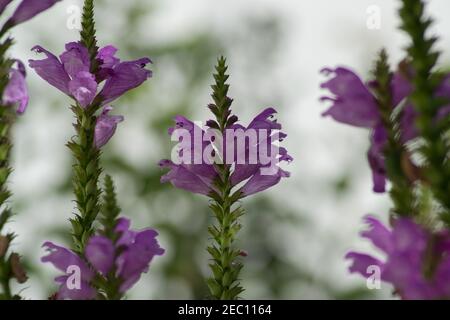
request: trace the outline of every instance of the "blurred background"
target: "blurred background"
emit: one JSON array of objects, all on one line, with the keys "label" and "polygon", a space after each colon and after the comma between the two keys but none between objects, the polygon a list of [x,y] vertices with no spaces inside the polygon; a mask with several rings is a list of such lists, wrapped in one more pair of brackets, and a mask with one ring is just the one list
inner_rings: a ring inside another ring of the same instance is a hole
[{"label": "blurred background", "polygon": [[[387,196],[373,194],[370,171],[366,159],[369,132],[337,124],[320,116],[327,106],[319,103],[321,76],[318,71],[325,66],[348,65],[367,78],[377,52],[383,47],[387,47],[393,66],[401,60],[407,39],[397,28],[399,22],[396,14],[400,1],[384,0],[318,0],[314,1],[280,0],[213,1],[209,0],[131,0],[127,1],[97,0],[96,15],[99,45],[113,44],[120,48],[119,57],[125,60],[149,55],[154,62],[154,78],[115,103],[115,112],[126,117],[112,140],[103,150],[103,167],[115,178],[123,214],[132,218],[134,228],[154,227],[160,231],[160,242],[166,250],[166,256],[155,258],[148,273],[129,293],[130,299],[204,299],[208,293],[204,278],[208,275],[206,247],[209,240],[206,227],[211,218],[205,197],[190,194],[159,183],[161,172],[157,165],[159,159],[169,157],[172,146],[166,130],[175,114],[183,114],[199,121],[210,118],[207,108],[213,68],[218,56],[225,55],[228,59],[231,88],[235,111],[245,124],[264,107],[274,106],[279,110],[278,119],[289,136],[284,143],[295,160],[287,168],[293,176],[266,192],[242,202],[247,211],[237,245],[249,252],[242,275],[242,283],[246,290],[242,297],[248,299],[343,299],[390,298],[392,289],[386,284],[379,290],[368,290],[364,279],[348,273],[344,255],[349,249],[374,250],[357,235],[363,226],[361,218],[369,212],[387,220],[390,202]],[[50,266],[38,262],[44,252],[40,246],[46,240],[68,245],[69,218],[74,209],[71,192],[71,154],[64,145],[73,133],[69,99],[40,79],[29,69],[30,107],[15,127],[14,172],[11,180],[15,211],[19,213],[9,227],[19,233],[14,249],[26,256],[31,280],[20,288],[26,298],[45,299],[56,289],[52,279],[58,273]],[[48,12],[15,29],[13,34],[17,41],[13,55],[25,61],[35,56],[29,49],[38,43],[56,54],[62,53],[64,43],[78,39],[75,18],[82,4],[81,0],[64,0]],[[450,9],[450,3],[445,0],[433,0],[428,9],[437,21],[433,29],[441,36],[440,48],[446,51],[441,62],[447,66],[450,59],[450,21],[446,16]]]}]

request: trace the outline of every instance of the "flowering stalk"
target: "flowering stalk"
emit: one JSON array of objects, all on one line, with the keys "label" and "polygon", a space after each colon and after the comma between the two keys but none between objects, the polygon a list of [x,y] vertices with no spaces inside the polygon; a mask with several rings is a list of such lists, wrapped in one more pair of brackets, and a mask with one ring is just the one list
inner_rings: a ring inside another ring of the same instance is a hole
[{"label": "flowering stalk", "polygon": [[386,141],[383,152],[385,156],[385,164],[387,176],[391,182],[391,188],[389,192],[394,205],[393,212],[401,216],[410,216],[414,214],[415,210],[414,206],[415,204],[414,187],[412,179],[409,179],[405,172],[404,164],[406,160],[410,164],[409,156],[404,144],[401,141],[400,120],[399,113],[395,111],[392,94],[392,86],[393,76],[388,63],[388,57],[384,48],[380,53],[373,72],[374,79],[376,84],[373,89],[375,94],[382,124],[386,133]]},{"label": "flowering stalk", "polygon": [[[5,34],[15,26],[28,20],[51,7],[60,0],[48,0],[42,1],[22,0],[13,13],[0,28],[0,148],[0,259],[0,299],[20,299],[20,295],[15,295],[11,292],[10,283],[14,277],[19,283],[23,283],[27,280],[27,276],[20,263],[20,256],[14,252],[10,252],[9,248],[11,243],[15,237],[15,233],[2,234],[3,228],[13,214],[7,203],[12,194],[7,187],[8,178],[12,170],[9,163],[12,144],[10,137],[12,128],[17,114],[21,114],[26,110],[29,98],[25,78],[26,74],[25,67],[22,62],[16,59],[11,59],[7,57],[7,52],[13,44],[12,38],[8,37],[3,40]],[[5,1],[0,1],[0,14],[3,17],[4,10],[13,0],[7,0]],[[17,110],[12,109],[17,104]]]},{"label": "flowering stalk", "polygon": [[[11,146],[10,141],[10,131],[14,118],[13,112],[8,108],[4,106],[0,106],[0,207],[2,211],[0,214],[0,234],[4,226],[12,216],[11,210],[7,204],[8,199],[12,196],[6,185],[7,179],[12,170],[9,165],[9,159]],[[7,234],[6,236],[0,235],[0,283],[4,292],[0,296],[0,298],[7,299],[11,299],[10,281],[13,276],[11,268],[10,257],[7,256],[7,250],[11,242],[14,238],[14,234]]]},{"label": "flowering stalk", "polygon": [[100,221],[103,227],[102,234],[108,238],[112,239],[114,234],[114,230],[117,224],[117,220],[121,212],[121,210],[117,202],[115,189],[113,180],[112,180],[111,176],[107,175],[106,174],[104,182],[104,188],[103,201],[101,209],[101,214]]},{"label": "flowering stalk", "polygon": [[[172,160],[164,159],[159,162],[160,167],[170,169],[161,179],[162,183],[169,182],[176,187],[194,193],[205,195],[211,199],[210,207],[218,224],[208,227],[214,243],[207,248],[212,258],[211,268],[214,276],[206,280],[214,299],[237,299],[243,290],[238,279],[242,264],[239,260],[239,256],[246,256],[245,252],[236,248],[234,243],[241,226],[238,220],[244,214],[244,210],[235,204],[241,199],[263,191],[276,185],[284,178],[290,177],[290,173],[278,166],[283,162],[289,162],[293,160],[286,149],[274,144],[284,140],[287,135],[279,130],[283,128],[274,117],[276,110],[270,107],[263,110],[246,126],[240,124],[237,116],[232,113],[230,108],[233,100],[227,97],[229,86],[226,82],[228,78],[225,58],[220,58],[216,67],[215,82],[212,86],[214,102],[208,106],[216,118],[208,120],[203,128],[183,116],[179,115],[174,118],[176,125],[168,130],[169,136],[181,142],[174,151]],[[203,137],[198,143],[196,136]]]},{"label": "flowering stalk", "polygon": [[94,15],[94,0],[85,0],[84,4],[81,24],[82,28],[80,32],[82,44],[87,48],[89,53],[91,64],[91,73],[95,74],[97,70],[98,66],[97,61],[97,56],[99,48],[97,45],[96,33]]},{"label": "flowering stalk", "polygon": [[[2,105],[0,108],[0,190],[0,206],[2,209],[0,216],[0,233],[12,214],[10,208],[5,204],[11,195],[10,191],[7,189],[6,182],[11,170],[9,166],[9,156],[11,147],[10,140],[10,131],[12,123],[14,119],[14,115],[10,108]],[[12,276],[9,260],[6,254],[9,244],[14,238],[14,234],[9,234],[5,236],[0,235],[0,283],[2,287],[2,291],[0,298],[5,299],[11,299],[12,295],[10,287],[10,280]],[[6,86],[9,81],[9,72],[11,61],[5,58],[5,53],[12,44],[12,40],[9,38],[4,41],[0,47],[0,92],[2,97]]]},{"label": "flowering stalk", "polygon": [[[95,145],[95,131],[97,120],[96,112],[101,105],[95,101],[90,105],[83,108],[79,103],[71,107],[76,119],[75,130],[76,128],[76,136],[68,143],[68,147],[71,149],[76,161],[73,167],[74,172],[73,185],[78,213],[75,217],[71,219],[72,229],[72,233],[75,245],[74,250],[83,253],[87,240],[96,232],[93,228],[93,224],[100,210],[99,200],[101,191],[98,185],[99,177],[102,171],[99,163],[100,151]],[[95,69],[97,65],[96,59],[98,52],[97,42],[95,34],[94,11],[93,0],[86,0],[84,4],[83,11],[82,29],[80,33],[82,43],[87,49],[89,54],[91,70]]]},{"label": "flowering stalk", "polygon": [[[403,28],[413,40],[408,50],[408,59],[400,63],[399,69],[395,74],[390,73],[386,53],[381,53],[374,72],[375,82],[364,86],[351,71],[340,68],[333,71],[337,77],[323,85],[336,96],[325,98],[333,101],[333,106],[327,113],[338,121],[362,127],[368,127],[373,130],[372,143],[369,158],[376,182],[384,181],[386,176],[392,183],[391,195],[395,205],[394,212],[401,217],[390,217],[390,228],[371,216],[364,218],[370,227],[361,233],[362,237],[369,239],[385,257],[381,259],[361,252],[351,252],[345,257],[353,262],[348,269],[369,279],[377,269],[381,280],[392,284],[397,295],[404,299],[448,299],[450,295],[449,230],[434,221],[435,212],[439,212],[444,222],[450,225],[450,181],[449,148],[446,135],[450,128],[450,75],[433,71],[440,53],[433,49],[436,38],[426,36],[432,20],[424,17],[424,2],[419,0],[404,0],[400,13]],[[423,167],[416,166],[411,158],[417,150],[424,161]],[[420,138],[418,148],[408,142]],[[375,93],[376,110],[371,90]],[[435,206],[435,198],[443,207]],[[365,108],[359,109],[359,104]]]},{"label": "flowering stalk", "polygon": [[98,186],[98,182],[101,171],[99,161],[100,151],[96,148],[94,143],[95,127],[96,123],[95,108],[84,109],[78,105],[74,105],[72,109],[76,117],[76,136],[67,145],[72,151],[77,162],[73,166],[74,173],[73,184],[77,207],[79,214],[70,220],[73,228],[73,236],[75,243],[75,250],[82,252],[87,240],[95,231],[92,226],[100,210],[99,199],[101,192]]},{"label": "flowering stalk", "polygon": [[[48,255],[44,256],[41,260],[52,264],[64,274],[54,279],[59,285],[59,289],[54,298],[62,300],[66,299],[87,300],[95,299],[102,300],[120,300],[133,285],[138,282],[142,274],[147,272],[151,262],[155,256],[164,255],[164,250],[160,247],[156,238],[158,234],[154,229],[146,229],[139,231],[130,229],[130,220],[123,218],[119,218],[120,210],[117,204],[116,195],[112,179],[106,175],[100,223],[102,227],[97,234],[91,236],[87,241],[83,255],[77,253],[64,247],[56,245],[51,242],[46,242],[43,246],[48,250]],[[80,276],[77,286],[70,285],[72,275],[66,271],[70,268],[78,267]]]},{"label": "flowering stalk", "polygon": [[[121,210],[118,205],[114,184],[112,179],[109,175],[105,175],[103,201],[101,209],[101,216],[100,221],[103,228],[100,232],[100,234],[111,241],[115,247],[121,235],[120,233],[116,232],[116,228],[119,222],[119,217]],[[120,300],[124,294],[120,290],[121,283],[122,280],[116,276],[117,272],[117,266],[113,265],[110,271],[103,277],[97,277],[96,284],[104,294],[107,300]],[[121,253],[121,248],[117,248],[113,254],[113,260],[116,261]]]},{"label": "flowering stalk", "polygon": [[[207,280],[212,296],[216,299],[228,300],[237,299],[240,293],[245,290],[240,285],[238,277],[243,266],[239,258],[242,251],[234,247],[234,243],[237,233],[241,228],[238,218],[244,214],[244,209],[240,207],[233,209],[232,208],[237,199],[231,196],[231,191],[232,187],[230,177],[231,173],[229,164],[215,164],[218,175],[214,182],[217,190],[217,194],[210,206],[218,225],[210,226],[208,230],[215,243],[207,248],[213,261],[210,267],[214,275]],[[214,103],[209,106],[216,117],[216,124],[222,134],[225,135],[225,129],[232,124],[234,118],[231,115],[231,108],[232,101],[227,95],[229,86],[226,82],[229,76],[226,73],[227,68],[225,59],[221,56],[216,67],[215,82],[212,96]]]},{"label": "flowering stalk", "polygon": [[[130,229],[130,221],[124,218],[118,219],[119,210],[116,203],[114,188],[110,177],[106,178],[104,205],[100,204],[101,189],[98,184],[102,170],[100,166],[100,150],[113,136],[119,123],[124,120],[124,116],[110,115],[113,108],[110,104],[127,92],[138,87],[152,76],[152,72],[144,67],[152,61],[146,57],[130,61],[121,61],[116,55],[118,49],[111,44],[98,49],[95,33],[93,0],[86,0],[83,11],[81,41],[66,43],[64,52],[58,57],[38,44],[32,50],[47,57],[40,60],[29,60],[29,64],[39,76],[74,100],[72,107],[76,120],[74,126],[77,134],[67,143],[75,158],[73,169],[73,185],[76,202],[77,212],[71,220],[72,227],[73,243],[71,250],[46,241],[44,245],[50,253],[41,260],[50,263],[66,274],[55,279],[60,286],[56,298],[61,299],[120,299],[139,279],[141,274],[147,271],[153,256],[164,254],[156,241],[157,231],[149,229],[138,232]],[[82,283],[74,286],[67,283],[71,278],[70,269],[74,266],[80,270]],[[101,210],[104,230],[98,233],[94,225]]]},{"label": "flowering stalk", "polygon": [[[9,163],[12,144],[10,136],[12,127],[15,121],[16,114],[22,114],[27,107],[29,98],[28,91],[25,81],[26,72],[25,67],[21,61],[7,57],[7,52],[13,44],[12,38],[8,37],[4,40],[1,40],[0,47],[0,211],[0,299],[20,299],[20,295],[15,295],[11,292],[10,283],[14,277],[19,283],[23,283],[28,279],[22,267],[20,261],[20,256],[14,252],[9,252],[9,247],[15,236],[14,232],[2,235],[3,228],[13,214],[8,205],[8,201],[11,197],[11,193],[8,189],[7,184],[8,178],[12,170]],[[3,25],[0,30],[0,40],[13,27],[30,19],[54,5],[58,0],[34,1],[26,0],[22,0],[12,15]],[[13,0],[7,1],[0,1],[0,14],[3,14],[4,10]],[[14,105],[17,105],[17,110],[12,109]]]},{"label": "flowering stalk", "polygon": [[[48,250],[48,255],[44,256],[41,261],[51,263],[64,274],[54,279],[59,285],[59,289],[55,296],[56,299],[89,300],[93,299],[104,300],[120,300],[132,286],[139,281],[142,274],[148,272],[150,264],[154,257],[164,253],[157,240],[158,233],[152,229],[146,229],[139,231],[130,229],[130,220],[118,217],[120,210],[116,202],[116,196],[111,178],[107,177],[105,181],[105,191],[101,222],[103,226],[99,233],[90,237],[87,242],[83,256],[71,250],[47,241],[43,246]],[[77,286],[69,285],[71,276],[67,270],[76,266],[79,270],[80,279]]]},{"label": "flowering stalk", "polygon": [[411,99],[417,114],[417,126],[425,142],[420,150],[427,162],[424,173],[435,198],[442,204],[444,211],[442,215],[443,220],[450,226],[450,163],[448,159],[449,147],[444,135],[450,129],[449,122],[445,121],[446,117],[440,121],[436,120],[440,115],[443,106],[448,105],[448,99],[443,99],[436,96],[436,91],[442,82],[442,76],[434,71],[435,66],[440,54],[434,47],[437,38],[427,35],[433,19],[424,17],[425,2],[418,0],[403,0],[400,15],[402,22],[401,28],[411,37],[411,44],[407,49],[414,71],[413,83],[414,89]]}]

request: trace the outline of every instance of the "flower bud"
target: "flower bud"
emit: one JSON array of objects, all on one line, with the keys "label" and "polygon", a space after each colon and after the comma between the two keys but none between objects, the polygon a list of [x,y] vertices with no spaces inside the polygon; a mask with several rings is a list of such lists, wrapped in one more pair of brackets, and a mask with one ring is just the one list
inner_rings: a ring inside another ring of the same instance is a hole
[{"label": "flower bud", "polygon": [[4,257],[8,248],[9,244],[9,239],[7,237],[3,236],[0,235],[0,258]]},{"label": "flower bud", "polygon": [[20,261],[20,256],[16,253],[12,253],[10,259],[10,264],[13,275],[20,284],[25,283],[28,278],[24,269]]}]

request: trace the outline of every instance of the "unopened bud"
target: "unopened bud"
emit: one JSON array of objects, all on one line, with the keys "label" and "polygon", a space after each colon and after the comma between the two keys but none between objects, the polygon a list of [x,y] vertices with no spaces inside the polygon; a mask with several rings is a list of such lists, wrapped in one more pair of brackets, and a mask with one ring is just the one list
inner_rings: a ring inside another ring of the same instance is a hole
[{"label": "unopened bud", "polygon": [[8,248],[9,244],[9,239],[7,237],[3,236],[0,235],[0,258],[4,257]]},{"label": "unopened bud", "polygon": [[10,259],[10,264],[13,275],[20,284],[25,283],[28,278],[24,269],[20,261],[20,256],[16,253],[12,253]]},{"label": "unopened bud", "polygon": [[409,154],[405,151],[402,155],[401,160],[401,166],[404,173],[408,179],[411,183],[415,183],[417,181],[423,181],[423,176],[420,168],[413,163],[411,159]]},{"label": "unopened bud", "polygon": [[248,252],[244,250],[240,250],[239,255],[243,257],[247,257],[248,256]]}]

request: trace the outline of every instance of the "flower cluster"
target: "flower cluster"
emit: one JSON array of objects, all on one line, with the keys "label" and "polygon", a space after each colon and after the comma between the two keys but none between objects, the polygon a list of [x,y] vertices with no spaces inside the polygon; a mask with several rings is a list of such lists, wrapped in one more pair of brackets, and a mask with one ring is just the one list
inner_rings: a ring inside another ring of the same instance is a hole
[{"label": "flower cluster", "polygon": [[[388,139],[386,129],[383,123],[377,100],[372,90],[378,84],[374,82],[364,83],[352,70],[340,67],[335,69],[326,68],[322,70],[323,74],[333,77],[320,86],[330,91],[333,96],[325,96],[320,99],[324,101],[332,101],[332,106],[322,116],[329,116],[341,123],[371,130],[371,144],[368,154],[368,159],[373,175],[373,191],[379,193],[385,193],[386,177],[384,149]],[[415,121],[418,115],[409,99],[413,89],[411,82],[412,73],[409,67],[401,65],[397,72],[393,74],[391,82],[392,109],[399,108],[401,113],[399,122],[400,126],[400,140],[404,145],[418,136]],[[438,97],[450,99],[450,75],[446,75],[435,94]],[[440,121],[450,113],[450,105],[441,108],[439,116],[435,121]]]},{"label": "flower cluster", "polygon": [[367,278],[372,276],[371,268],[375,267],[379,268],[381,280],[392,284],[396,292],[404,299],[448,299],[450,295],[450,234],[448,230],[433,232],[407,218],[401,218],[394,221],[392,229],[389,229],[376,219],[372,217],[366,217],[365,220],[371,228],[361,233],[362,237],[369,239],[379,249],[386,255],[383,260],[363,253],[353,252],[348,253],[346,258],[351,260],[350,272],[358,273]]},{"label": "flower cluster", "polygon": [[106,144],[114,133],[119,122],[124,121],[122,116],[110,116],[109,112],[113,109],[108,104],[117,99],[130,90],[138,87],[153,74],[150,70],[145,69],[146,65],[152,62],[147,58],[142,58],[137,60],[121,62],[115,55],[118,50],[113,46],[109,45],[100,49],[96,58],[98,67],[94,68],[90,59],[88,49],[79,42],[71,42],[65,45],[65,51],[58,57],[40,46],[34,46],[33,51],[46,54],[46,60],[29,60],[29,66],[35,70],[37,74],[50,84],[72,98],[83,108],[96,107],[103,107],[103,111],[97,120],[97,126],[95,134],[95,144],[99,148]]},{"label": "flower cluster", "polygon": [[[156,238],[158,233],[152,229],[137,231],[130,229],[130,220],[120,217],[114,230],[116,241],[102,235],[97,235],[90,238],[85,249],[84,257],[81,257],[69,249],[47,242],[43,245],[50,253],[42,258],[42,262],[49,262],[65,274],[54,279],[60,285],[56,299],[95,299],[98,293],[98,289],[105,280],[108,285],[118,280],[118,291],[122,295],[134,285],[140,278],[142,273],[146,273],[154,256],[164,255],[164,250],[160,247]],[[69,279],[75,266],[80,272],[80,281],[79,286],[68,286]]]},{"label": "flower cluster", "polygon": [[[242,198],[265,190],[277,184],[283,177],[289,177],[289,173],[278,166],[283,161],[291,162],[292,158],[284,147],[275,147],[274,143],[284,140],[287,135],[279,131],[282,127],[273,117],[276,112],[274,108],[267,108],[255,117],[246,128],[237,122],[237,116],[227,129],[236,132],[241,132],[244,137],[247,132],[263,130],[264,134],[255,135],[255,140],[248,143],[240,150],[234,147],[238,145],[236,136],[230,138],[226,136],[217,139],[217,133],[209,132],[218,129],[213,120],[208,121],[206,128],[201,128],[191,121],[182,116],[175,117],[176,126],[169,129],[169,135],[173,135],[177,129],[183,129],[190,133],[191,140],[187,144],[192,160],[177,164],[170,160],[161,160],[159,166],[171,170],[161,178],[161,182],[171,182],[175,187],[192,192],[214,197],[217,192],[214,182],[218,176],[214,161],[203,161],[203,155],[210,150],[211,158],[219,159],[223,164],[226,159],[232,159],[230,164],[227,160],[226,164],[233,167],[230,178],[232,188],[244,183],[236,192]],[[199,150],[195,145],[196,135],[194,131],[200,132],[202,136],[209,137],[208,141],[204,141]],[[261,155],[262,150],[267,151],[269,160],[262,162]],[[223,141],[223,145],[218,152],[217,140]],[[200,155],[200,163],[196,162],[195,158]],[[251,163],[251,157],[257,160]],[[185,153],[185,149],[179,151]],[[265,168],[268,172],[264,173]]]}]

